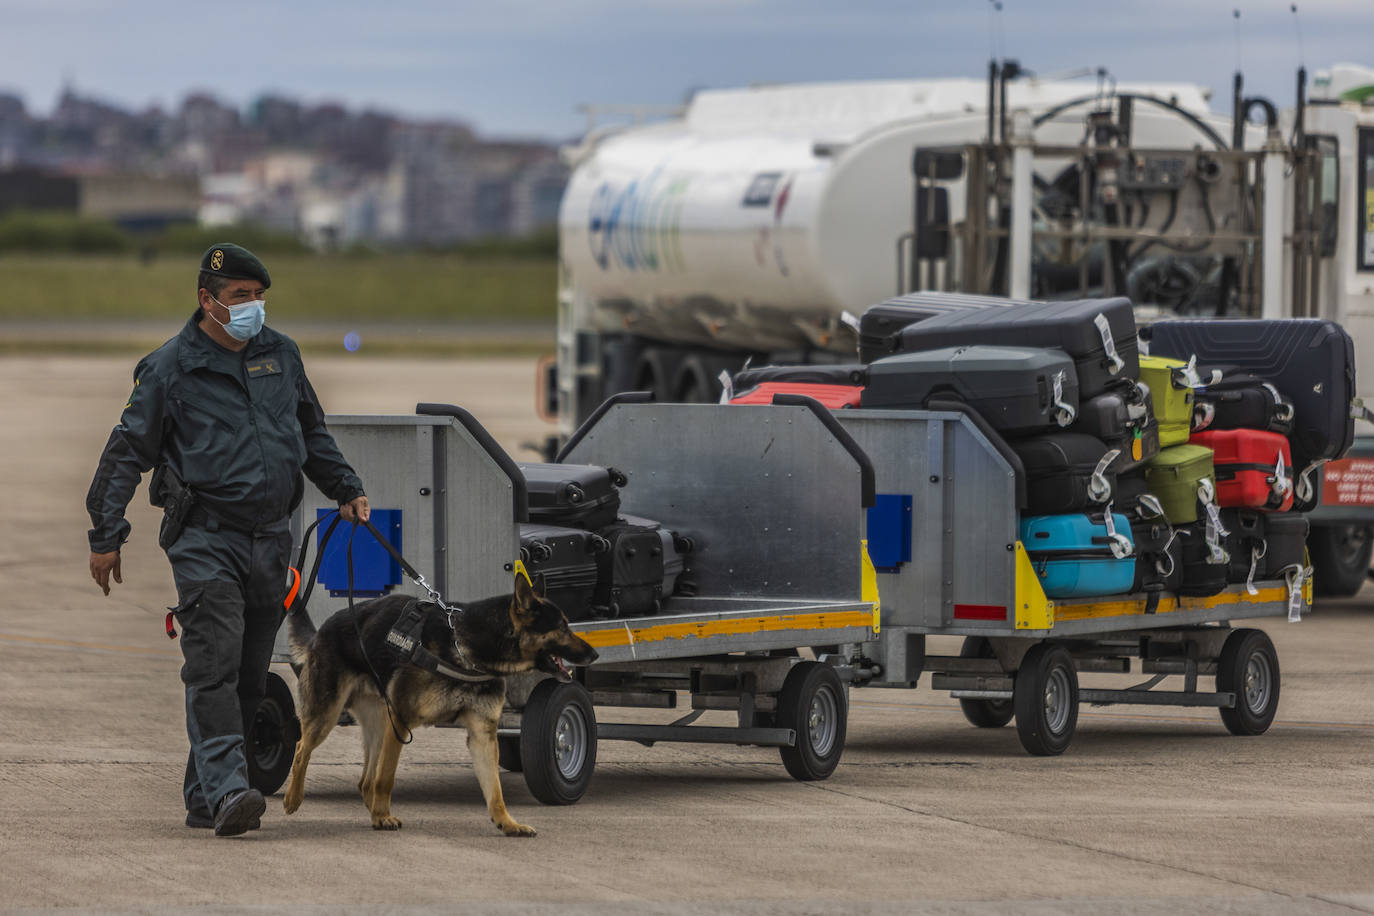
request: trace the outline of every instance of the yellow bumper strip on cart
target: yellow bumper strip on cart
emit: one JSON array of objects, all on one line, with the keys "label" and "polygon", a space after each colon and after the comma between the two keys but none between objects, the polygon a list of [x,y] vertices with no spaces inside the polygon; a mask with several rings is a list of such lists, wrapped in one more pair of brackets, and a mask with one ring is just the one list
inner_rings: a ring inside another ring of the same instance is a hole
[{"label": "yellow bumper strip on cart", "polygon": [[876,569],[873,564],[867,548],[867,540],[861,540],[861,601],[872,604],[872,631],[876,636],[880,631],[880,599]]},{"label": "yellow bumper strip on cart", "polygon": [[679,639],[700,638],[787,630],[808,631],[862,627],[869,628],[876,626],[876,611],[852,610],[749,617],[697,622],[649,624],[641,627],[633,627],[628,624],[622,627],[574,632],[596,648],[627,647],[633,644]]}]

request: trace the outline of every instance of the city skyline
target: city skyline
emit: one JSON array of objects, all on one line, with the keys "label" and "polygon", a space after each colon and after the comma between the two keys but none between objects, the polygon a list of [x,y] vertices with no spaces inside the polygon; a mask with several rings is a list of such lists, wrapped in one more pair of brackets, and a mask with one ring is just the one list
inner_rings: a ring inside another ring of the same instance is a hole
[{"label": "city skyline", "polygon": [[1248,94],[1266,95],[1282,107],[1292,103],[1294,70],[1303,62],[1311,73],[1341,62],[1374,64],[1366,43],[1374,23],[1374,5],[1364,0],[1307,0],[1294,16],[1288,2],[1203,4],[1173,0],[1105,5],[1078,0],[1004,0],[1000,15],[987,0],[959,5],[852,0],[842,6],[820,0],[589,0],[575,6],[543,0],[511,0],[499,6],[412,0],[382,9],[350,0],[327,4],[313,0],[282,6],[251,0],[226,8],[188,9],[169,0],[0,0],[0,92],[17,94],[33,116],[48,116],[64,88],[136,112],[155,105],[169,111],[188,93],[204,92],[242,109],[262,95],[288,95],[310,105],[334,102],[355,110],[377,109],[407,118],[463,121],[484,137],[570,139],[586,126],[576,107],[585,103],[675,104],[697,89],[775,82],[981,76],[992,53],[1019,59],[1031,72],[1048,75],[1105,65],[1118,80],[1183,80],[1212,87],[1215,110],[1228,111],[1231,73],[1241,64]]}]

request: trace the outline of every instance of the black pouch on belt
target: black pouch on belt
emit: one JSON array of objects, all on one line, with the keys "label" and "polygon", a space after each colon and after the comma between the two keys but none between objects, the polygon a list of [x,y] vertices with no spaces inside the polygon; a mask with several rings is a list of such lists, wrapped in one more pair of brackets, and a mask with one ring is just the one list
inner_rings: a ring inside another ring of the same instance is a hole
[{"label": "black pouch on belt", "polygon": [[162,549],[167,549],[177,541],[185,526],[186,520],[195,503],[195,493],[181,481],[168,465],[162,464],[155,469],[149,481],[150,500],[153,505],[162,507],[164,511],[158,542]]}]

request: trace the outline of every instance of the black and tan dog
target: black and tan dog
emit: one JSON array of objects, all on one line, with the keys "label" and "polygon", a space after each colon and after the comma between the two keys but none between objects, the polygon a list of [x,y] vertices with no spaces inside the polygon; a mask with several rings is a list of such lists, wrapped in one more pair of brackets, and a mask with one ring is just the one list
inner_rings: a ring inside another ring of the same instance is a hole
[{"label": "black and tan dog", "polygon": [[403,736],[423,725],[457,723],[466,726],[475,771],[493,822],[508,836],[534,836],[534,829],[516,822],[506,809],[498,774],[497,726],[505,701],[505,675],[538,669],[564,682],[571,679],[567,664],[586,665],[597,658],[596,650],[572,632],[560,608],[544,598],[542,576],[533,583],[517,575],[514,595],[473,602],[454,616],[452,629],[444,612],[435,604],[425,603],[421,644],[448,667],[494,675],[490,680],[468,681],[447,677],[408,663],[387,645],[387,635],[414,599],[398,595],[371,600],[334,614],[316,631],[303,608],[289,614],[290,649],[299,682],[301,734],[284,799],[285,812],[294,813],[303,801],[305,775],[312,751],[326,738],[346,708],[362,726],[366,760],[359,786],[375,830],[399,830],[402,822],[390,813],[390,799]]}]

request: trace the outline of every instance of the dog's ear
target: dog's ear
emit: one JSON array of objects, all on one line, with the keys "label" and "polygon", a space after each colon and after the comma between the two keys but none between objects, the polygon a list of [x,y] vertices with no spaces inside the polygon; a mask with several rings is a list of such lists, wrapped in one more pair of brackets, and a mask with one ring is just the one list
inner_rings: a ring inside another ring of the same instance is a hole
[{"label": "dog's ear", "polygon": [[546,598],[546,580],[544,574],[540,573],[533,579],[533,590],[536,596],[541,599]]},{"label": "dog's ear", "polygon": [[511,609],[512,615],[527,616],[538,603],[535,589],[526,575],[517,574],[515,578],[514,594]]}]

